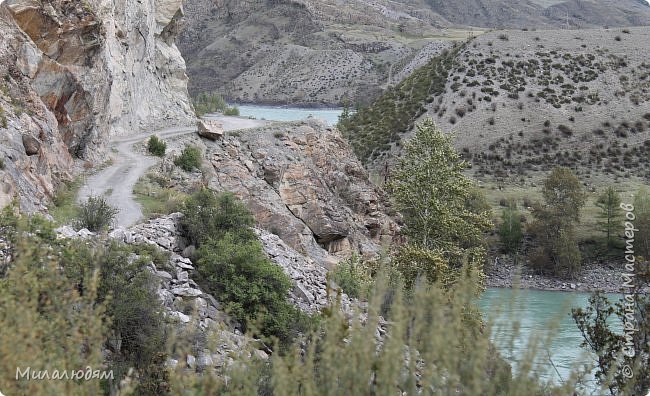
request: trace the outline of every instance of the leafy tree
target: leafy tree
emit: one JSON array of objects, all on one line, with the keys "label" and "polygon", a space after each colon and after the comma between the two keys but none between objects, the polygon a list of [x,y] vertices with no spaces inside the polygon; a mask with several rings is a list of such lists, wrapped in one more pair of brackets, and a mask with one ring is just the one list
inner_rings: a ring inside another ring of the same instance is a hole
[{"label": "leafy tree", "polygon": [[216,92],[208,93],[202,92],[194,99],[193,103],[197,116],[201,116],[208,113],[223,112],[228,108],[228,106],[224,98],[220,94]]},{"label": "leafy tree", "polygon": [[[472,181],[463,174],[468,165],[452,146],[452,137],[444,134],[430,118],[418,126],[414,137],[404,145],[404,152],[389,181],[388,187],[396,204],[396,208],[403,214],[405,223],[405,231],[410,243],[417,249],[403,252],[408,256],[418,249],[424,250],[416,257],[427,259],[422,262],[413,262],[414,268],[431,268],[431,254],[438,255],[452,267],[457,269],[468,263],[468,257],[472,257],[471,264],[481,265],[483,256],[482,237],[491,227],[488,210],[481,210],[481,205],[476,205],[477,200]],[[426,276],[431,279],[437,279],[443,275],[432,277],[430,273]],[[412,277],[406,284],[412,284]]]},{"label": "leafy tree", "polygon": [[240,115],[240,111],[238,107],[236,106],[232,106],[234,107],[229,107],[224,110],[223,114],[227,116],[238,116]]},{"label": "leafy tree", "polygon": [[523,239],[523,236],[521,220],[521,214],[514,205],[512,205],[503,209],[501,218],[502,220],[499,230],[500,239],[505,251],[509,253],[515,253],[519,248]]},{"label": "leafy tree", "polygon": [[453,246],[468,248],[480,245],[481,238],[491,225],[487,211],[476,213],[468,208],[467,202],[472,198],[473,183],[463,172],[468,168],[468,164],[460,156],[452,145],[452,137],[444,134],[430,118],[418,126],[415,136],[404,145],[404,152],[389,182],[389,188],[399,210],[404,217],[406,226],[405,231],[412,242],[428,249],[446,249]]},{"label": "leafy tree", "polygon": [[201,165],[201,154],[200,150],[196,147],[190,146],[186,146],[181,153],[181,155],[174,160],[174,164],[180,167],[184,170],[188,172],[192,171],[195,169],[199,169]]},{"label": "leafy tree", "polygon": [[346,260],[339,262],[333,270],[329,273],[329,277],[349,296],[353,298],[359,298],[366,295],[372,282],[370,271],[364,265],[361,259],[357,254],[353,254],[353,256]]},{"label": "leafy tree", "polygon": [[554,169],[545,181],[542,191],[545,200],[544,204],[536,203],[533,208],[533,215],[536,220],[531,227],[533,232],[537,237],[538,247],[534,252],[531,261],[534,266],[543,271],[550,270],[554,275],[574,276],[580,268],[581,255],[577,245],[577,239],[575,233],[575,223],[579,222],[580,212],[585,203],[586,197],[579,179],[567,168],[558,167]]},{"label": "leafy tree", "polygon": [[610,248],[614,246],[616,231],[620,225],[615,220],[621,212],[620,206],[621,200],[620,196],[613,187],[610,186],[600,194],[597,199],[596,204],[602,211],[599,215],[601,227],[606,234],[607,247]]},{"label": "leafy tree", "polygon": [[[583,337],[582,346],[597,356],[596,377],[599,384],[609,390],[610,395],[645,395],[650,389],[650,341],[650,296],[642,293],[643,288],[650,286],[650,272],[648,272],[647,263],[637,259],[635,289],[630,295],[631,301],[626,298],[625,305],[622,301],[612,304],[605,295],[598,293],[592,295],[586,308],[572,309],[572,316]],[[624,330],[626,323],[633,325],[634,331],[627,331],[623,334],[611,325],[618,321]],[[622,355],[626,344],[635,352],[633,357]]]}]

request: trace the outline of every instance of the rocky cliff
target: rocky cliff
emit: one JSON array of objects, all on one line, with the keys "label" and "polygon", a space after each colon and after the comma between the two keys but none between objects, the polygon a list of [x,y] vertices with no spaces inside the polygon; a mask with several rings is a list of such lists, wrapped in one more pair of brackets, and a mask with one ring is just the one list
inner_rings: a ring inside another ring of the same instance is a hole
[{"label": "rocky cliff", "polygon": [[[305,268],[315,265],[321,268],[329,268],[342,259],[358,254],[369,260],[378,259],[392,243],[400,243],[399,226],[391,215],[390,203],[384,193],[371,183],[367,173],[337,129],[328,126],[316,119],[302,122],[276,123],[259,128],[227,132],[222,140],[212,141],[195,135],[179,137],[175,140],[168,140],[168,156],[152,172],[155,180],[166,180],[166,187],[189,191],[200,186],[205,186],[217,192],[231,191],[244,201],[254,215],[258,228],[265,230],[261,237],[266,246],[276,238],[304,257],[298,262],[283,249],[267,249],[272,257],[287,256],[283,260]],[[201,172],[188,173],[173,164],[173,160],[187,144],[199,147],[203,153],[204,162]]]},{"label": "rocky cliff", "polygon": [[91,1],[69,0],[35,1],[31,0],[9,0],[0,5],[0,33],[5,39],[0,46],[2,81],[2,121],[0,128],[4,143],[0,147],[4,164],[3,186],[0,192],[0,204],[5,204],[18,196],[22,210],[40,210],[52,195],[58,183],[69,178],[74,172],[75,159],[82,159],[97,164],[103,157],[104,150],[111,136],[137,133],[143,130],[176,124],[187,124],[193,121],[191,106],[188,100],[184,62],[174,44],[177,22],[182,13],[181,0],[136,2],[99,0]]}]

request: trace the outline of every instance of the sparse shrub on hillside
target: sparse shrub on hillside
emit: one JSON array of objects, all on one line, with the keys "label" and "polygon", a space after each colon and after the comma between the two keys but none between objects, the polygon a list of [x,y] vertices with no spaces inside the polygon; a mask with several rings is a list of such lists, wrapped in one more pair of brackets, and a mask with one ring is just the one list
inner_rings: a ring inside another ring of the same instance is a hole
[{"label": "sparse shrub on hillside", "polygon": [[188,172],[192,171],[195,169],[199,169],[201,165],[201,154],[200,150],[196,147],[192,146],[186,146],[178,157],[174,160],[174,164],[180,167],[184,170]]},{"label": "sparse shrub on hillside", "polygon": [[544,121],[544,127],[548,127],[546,128],[550,127],[551,124],[549,120],[545,120],[547,121]]},{"label": "sparse shrub on hillside", "polygon": [[623,28],[622,33],[626,34],[630,34],[630,30],[628,29],[624,29]]},{"label": "sparse shrub on hillside", "polygon": [[113,221],[114,217],[119,213],[118,209],[114,208],[107,203],[104,197],[100,196],[90,196],[86,201],[80,205],[77,215],[76,224],[77,228],[85,228],[91,231],[96,232],[103,230],[109,227]]},{"label": "sparse shrub on hillside", "polygon": [[504,41],[508,41],[509,39],[507,35],[505,34],[501,34],[497,37],[501,40]]},{"label": "sparse shrub on hillside", "polygon": [[148,151],[152,154],[156,156],[163,157],[165,154],[167,146],[165,142],[154,135],[149,138],[147,146]]},{"label": "sparse shrub on hillside", "polygon": [[7,119],[4,110],[4,108],[0,106],[0,126],[3,128],[7,128]]},{"label": "sparse shrub on hillside", "polygon": [[614,37],[615,41],[621,41],[621,36],[618,35]]},{"label": "sparse shrub on hillside", "polygon": [[568,137],[573,135],[573,133],[572,129],[565,125],[562,124],[558,126],[558,128],[563,135]]},{"label": "sparse shrub on hillside", "polygon": [[494,125],[495,123],[495,119],[494,117],[490,117],[488,120],[488,124],[490,125]]},{"label": "sparse shrub on hillside", "polygon": [[466,109],[462,107],[458,107],[460,108],[456,108],[455,112],[456,114],[457,115],[462,118],[466,113]]},{"label": "sparse shrub on hillside", "polygon": [[453,124],[452,125],[456,123],[457,122],[456,117],[452,116],[449,119],[449,123]]}]

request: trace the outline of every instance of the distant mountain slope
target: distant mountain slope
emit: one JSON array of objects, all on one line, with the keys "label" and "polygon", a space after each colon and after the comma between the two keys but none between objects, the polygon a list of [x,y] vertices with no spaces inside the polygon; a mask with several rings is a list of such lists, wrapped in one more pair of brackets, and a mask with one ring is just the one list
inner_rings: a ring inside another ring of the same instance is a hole
[{"label": "distant mountain slope", "polygon": [[[476,174],[500,177],[519,177],[538,170],[546,170],[555,165],[565,165],[585,173],[594,172],[617,177],[631,174],[650,180],[650,63],[644,54],[650,53],[650,27],[571,31],[502,31],[485,34],[464,45],[453,59],[444,88],[432,96],[422,99],[412,96],[400,97],[397,102],[386,99],[408,87],[408,79],[342,124],[344,133],[368,168],[381,169],[398,153],[402,140],[409,137],[414,116],[431,117],[444,130],[456,135],[456,145],[473,164]],[[436,64],[435,60],[413,74],[426,77]],[[418,86],[437,85],[433,79],[418,82]],[[391,137],[388,146],[384,140],[385,135]]]},{"label": "distant mountain slope", "polygon": [[187,62],[190,79],[190,92],[194,95],[201,92],[219,91],[231,100],[240,102],[318,104],[340,104],[347,99],[352,102],[362,102],[376,96],[387,83],[425,46],[433,40],[466,37],[463,32],[442,32],[438,26],[448,24],[417,1],[398,3],[384,0],[371,2],[363,0],[344,2],[331,0],[319,1],[262,0],[247,2],[235,1],[189,0],[185,7],[185,26],[177,42]]},{"label": "distant mountain slope", "polygon": [[486,28],[546,29],[615,26],[650,25],[650,7],[638,0],[461,0],[457,1],[437,0],[318,0],[257,0],[244,2],[235,0],[187,0],[183,30],[177,41],[188,67],[190,94],[195,95],[202,92],[219,91],[232,101],[283,104],[339,105],[346,101],[367,104],[389,86],[402,80],[417,66],[422,65],[449,45],[450,40],[461,40]]},{"label": "distant mountain slope", "polygon": [[638,26],[650,24],[650,7],[646,2],[638,0],[570,0],[566,1],[550,0],[459,0],[455,1],[437,0],[425,0],[432,10],[453,24],[500,28],[539,28],[560,27],[579,28],[613,26]]}]

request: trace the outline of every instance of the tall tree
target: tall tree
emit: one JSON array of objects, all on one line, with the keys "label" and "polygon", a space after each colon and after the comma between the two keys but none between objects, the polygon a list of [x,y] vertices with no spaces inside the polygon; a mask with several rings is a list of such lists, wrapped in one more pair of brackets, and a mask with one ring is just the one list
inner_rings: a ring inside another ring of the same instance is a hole
[{"label": "tall tree", "polygon": [[550,270],[554,275],[574,276],[580,268],[581,255],[577,245],[577,239],[575,233],[575,224],[579,222],[580,212],[586,201],[586,195],[578,178],[568,168],[556,167],[545,181],[542,191],[545,203],[535,203],[533,210],[533,215],[536,220],[532,226],[532,232],[537,236],[538,246],[534,253],[531,261],[536,268],[546,271]]},{"label": "tall tree", "polygon": [[406,234],[410,243],[425,251],[434,251],[450,263],[450,267],[457,267],[465,261],[479,266],[485,256],[482,249],[482,235],[492,227],[488,210],[477,211],[476,206],[469,203],[477,201],[472,181],[462,172],[469,166],[452,146],[452,137],[443,133],[430,118],[417,126],[415,136],[404,145],[404,152],[391,176],[388,184],[397,208],[404,217]]},{"label": "tall tree", "polygon": [[650,194],[647,188],[643,187],[635,194],[634,205],[634,212],[635,216],[634,225],[639,230],[635,235],[635,250],[637,255],[643,256],[646,260],[650,260]]},{"label": "tall tree", "polygon": [[620,226],[616,220],[617,217],[621,212],[620,206],[621,200],[620,196],[613,187],[610,186],[600,194],[595,204],[603,211],[599,215],[600,221],[599,223],[606,234],[606,238],[607,247],[610,248],[614,245],[614,237],[616,230]]},{"label": "tall tree", "polygon": [[504,250],[509,253],[516,252],[521,244],[523,237],[521,217],[521,213],[517,210],[515,204],[503,209],[501,218],[502,222],[499,229],[499,233]]}]

